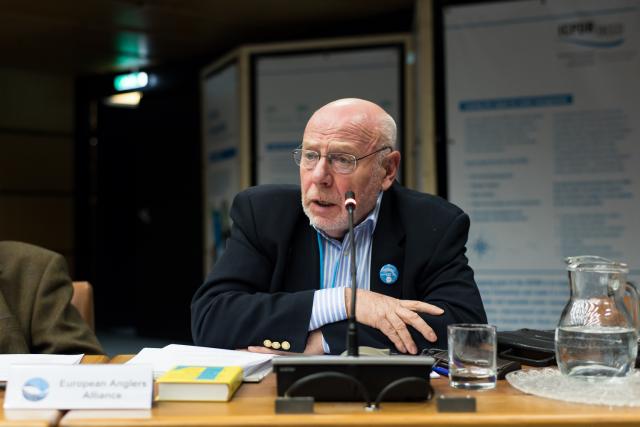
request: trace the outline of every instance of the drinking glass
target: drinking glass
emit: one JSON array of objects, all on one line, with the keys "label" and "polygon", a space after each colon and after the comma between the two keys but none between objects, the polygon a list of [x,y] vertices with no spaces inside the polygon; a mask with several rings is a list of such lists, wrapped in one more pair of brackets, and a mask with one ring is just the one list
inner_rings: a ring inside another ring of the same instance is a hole
[{"label": "drinking glass", "polygon": [[448,326],[449,379],[452,387],[472,390],[477,389],[490,389],[495,387],[497,374],[496,357],[497,350],[496,327],[492,325],[482,324],[453,324]]}]

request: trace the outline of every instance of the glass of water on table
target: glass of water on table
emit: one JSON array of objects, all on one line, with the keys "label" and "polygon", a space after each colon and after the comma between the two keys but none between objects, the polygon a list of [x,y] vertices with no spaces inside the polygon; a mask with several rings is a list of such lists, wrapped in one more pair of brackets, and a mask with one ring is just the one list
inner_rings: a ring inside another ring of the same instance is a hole
[{"label": "glass of water on table", "polygon": [[497,351],[496,326],[484,324],[453,324],[448,326],[448,339],[449,373],[450,385],[455,388],[474,390],[488,389],[495,388],[497,375],[496,355]]}]

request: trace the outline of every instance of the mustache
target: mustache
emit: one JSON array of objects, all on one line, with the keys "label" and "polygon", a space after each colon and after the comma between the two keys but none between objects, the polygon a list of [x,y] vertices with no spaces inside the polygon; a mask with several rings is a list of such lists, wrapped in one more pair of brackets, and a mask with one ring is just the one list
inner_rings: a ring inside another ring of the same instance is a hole
[{"label": "mustache", "polygon": [[336,204],[336,205],[340,204],[344,201],[343,200],[336,198],[335,195],[325,195],[313,193],[311,194],[305,194],[304,199],[306,202],[319,201],[326,203]]}]

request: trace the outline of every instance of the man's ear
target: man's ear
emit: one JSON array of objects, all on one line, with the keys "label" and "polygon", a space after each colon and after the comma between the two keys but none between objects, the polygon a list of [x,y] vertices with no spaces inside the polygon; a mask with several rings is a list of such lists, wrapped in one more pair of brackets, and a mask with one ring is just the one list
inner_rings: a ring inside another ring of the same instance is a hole
[{"label": "man's ear", "polygon": [[385,171],[385,175],[382,182],[382,190],[385,191],[392,185],[397,175],[401,157],[400,151],[393,151],[384,158],[382,165]]}]

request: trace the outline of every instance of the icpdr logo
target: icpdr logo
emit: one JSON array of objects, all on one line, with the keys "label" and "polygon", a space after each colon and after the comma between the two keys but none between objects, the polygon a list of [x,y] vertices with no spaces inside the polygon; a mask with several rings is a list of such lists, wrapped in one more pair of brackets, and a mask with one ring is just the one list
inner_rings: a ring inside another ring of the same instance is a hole
[{"label": "icpdr logo", "polygon": [[26,381],[22,388],[22,392],[24,397],[28,400],[33,401],[39,401],[45,398],[49,391],[49,385],[47,381],[39,377],[35,377],[30,379]]},{"label": "icpdr logo", "polygon": [[619,46],[624,42],[623,33],[624,35],[624,25],[620,22],[607,23],[607,24],[598,23],[593,20],[580,21],[562,24],[558,26],[558,35],[561,41],[580,46],[594,48],[611,48]]}]

